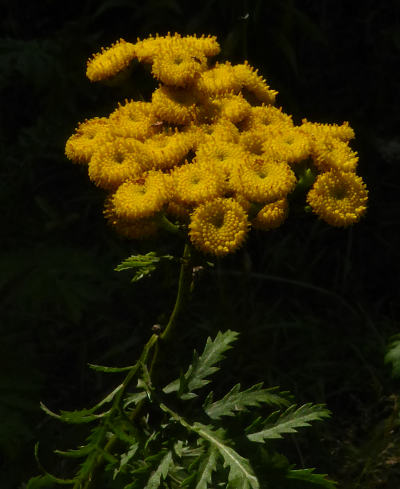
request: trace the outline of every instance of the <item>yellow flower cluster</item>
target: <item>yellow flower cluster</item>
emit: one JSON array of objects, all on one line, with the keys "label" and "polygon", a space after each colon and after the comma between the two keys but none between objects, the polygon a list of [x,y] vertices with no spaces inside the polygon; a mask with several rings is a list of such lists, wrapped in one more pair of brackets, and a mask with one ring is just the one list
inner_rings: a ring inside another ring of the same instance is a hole
[{"label": "yellow flower cluster", "polygon": [[226,62],[212,62],[211,58],[220,52],[216,37],[169,35],[149,38],[132,43],[121,40],[93,56],[87,63],[87,76],[92,81],[107,80],[125,71],[133,60],[150,65],[152,74],[159,83],[149,102],[127,100],[106,117],[89,119],[81,123],[66,144],[66,154],[72,161],[88,165],[88,175],[95,184],[108,192],[104,214],[119,233],[133,239],[151,236],[170,219],[179,227],[187,230],[189,239],[202,252],[222,256],[235,251],[243,244],[251,227],[266,231],[280,226],[287,217],[289,209],[288,197],[298,184],[298,169],[306,167],[316,176],[313,186],[308,189],[307,202],[319,217],[334,226],[346,226],[358,221],[366,209],[367,191],[361,178],[356,173],[358,157],[348,144],[355,134],[347,122],[341,125],[312,123],[304,119],[300,125],[294,125],[291,116],[274,106],[277,92],[270,88],[263,77],[246,62],[236,65]]}]

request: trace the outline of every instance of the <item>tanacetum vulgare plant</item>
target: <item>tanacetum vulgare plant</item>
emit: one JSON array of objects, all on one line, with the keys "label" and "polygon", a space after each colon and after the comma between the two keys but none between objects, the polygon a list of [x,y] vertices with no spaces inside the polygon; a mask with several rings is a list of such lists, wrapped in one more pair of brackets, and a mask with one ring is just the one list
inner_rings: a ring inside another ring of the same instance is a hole
[{"label": "tanacetum vulgare plant", "polygon": [[[204,489],[211,488],[273,488],[334,487],[334,483],[311,469],[295,469],[282,454],[278,453],[271,441],[329,415],[325,406],[308,404],[297,407],[287,393],[257,385],[244,390],[238,383],[222,398],[215,400],[211,391],[204,395],[205,387],[238,334],[232,331],[218,332],[213,339],[208,339],[202,354],[194,352],[192,364],[174,380],[160,382],[162,351],[173,346],[171,341],[182,305],[189,295],[196,267],[217,256],[233,253],[245,244],[246,237],[252,228],[266,231],[281,226],[289,213],[289,201],[297,194],[303,205],[332,226],[345,227],[357,222],[366,211],[367,191],[361,178],[356,173],[358,157],[348,144],[355,134],[347,122],[341,125],[313,123],[306,120],[295,126],[290,115],[274,105],[277,94],[248,63],[211,62],[221,50],[215,37],[169,35],[149,38],[132,43],[121,40],[92,57],[87,63],[87,76],[92,81],[101,81],[120,76],[134,60],[148,65],[159,84],[149,101],[126,100],[108,116],[83,121],[66,143],[66,155],[74,162],[87,165],[89,178],[108,193],[105,203],[105,217],[118,233],[129,239],[136,240],[170,232],[181,237],[184,246],[176,302],[167,324],[155,329],[137,362],[128,367],[118,368],[91,365],[96,371],[126,373],[125,379],[99,403],[88,409],[57,414],[42,406],[47,413],[66,423],[90,423],[93,427],[85,443],[75,449],[57,454],[83,460],[69,478],[59,478],[47,472],[30,480],[26,489],[69,484],[75,489],[102,488],[141,489],[172,488]],[[134,255],[123,262],[116,270],[135,269],[135,281],[152,272],[161,260],[174,260],[173,256],[161,256],[149,251],[146,255]]]}]

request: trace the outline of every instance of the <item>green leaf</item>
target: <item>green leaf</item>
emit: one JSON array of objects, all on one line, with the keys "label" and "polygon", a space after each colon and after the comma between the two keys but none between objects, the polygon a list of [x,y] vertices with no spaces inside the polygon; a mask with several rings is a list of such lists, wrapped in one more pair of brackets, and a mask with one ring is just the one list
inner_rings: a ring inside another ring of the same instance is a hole
[{"label": "green leaf", "polygon": [[[39,443],[36,443],[34,449],[34,455],[37,463],[41,471],[43,472],[44,476],[44,481],[39,479],[39,481],[35,481],[35,483],[39,483],[45,484],[49,481],[61,485],[68,485],[76,483],[76,479],[65,479],[54,476],[46,471],[42,465],[39,459]],[[38,487],[47,487],[46,485],[42,486],[39,485]]]},{"label": "green leaf", "polygon": [[102,400],[90,409],[86,409],[71,411],[65,411],[61,410],[59,415],[53,412],[42,403],[40,403],[41,408],[49,415],[61,421],[76,424],[85,423],[93,421],[103,417],[105,415],[109,413],[107,412],[99,414],[94,414],[99,408],[113,400],[116,394],[120,391],[123,386],[124,385],[120,384],[109,394]]},{"label": "green leaf", "polygon": [[98,365],[89,363],[88,366],[92,369],[96,371],[107,373],[118,373],[128,371],[135,367],[135,364],[134,366],[120,367],[111,367]]},{"label": "green leaf", "polygon": [[61,410],[59,415],[53,412],[42,403],[40,403],[41,408],[49,415],[61,421],[73,424],[78,424],[87,423],[98,420],[100,418],[104,417],[109,412],[105,412],[100,414],[93,414],[93,409],[87,409],[71,411],[65,411]]},{"label": "green leaf", "polygon": [[126,396],[124,400],[123,405],[124,409],[130,405],[133,404],[137,404],[141,401],[147,398],[147,393],[144,391],[136,393],[132,393]]},{"label": "green leaf", "polygon": [[257,432],[248,434],[247,436],[251,441],[263,443],[266,439],[273,439],[282,438],[282,434],[295,433],[299,427],[309,426],[312,421],[320,420],[330,416],[330,412],[322,405],[316,405],[306,404],[298,408],[294,405],[290,406],[283,414],[279,415],[279,412],[272,413],[265,422],[262,430]]},{"label": "green leaf", "polygon": [[45,475],[43,476],[42,475],[31,478],[28,482],[25,489],[39,489],[51,487],[54,487],[54,480],[49,475]]},{"label": "green leaf", "polygon": [[105,443],[107,433],[107,429],[104,425],[99,425],[94,428],[90,434],[87,439],[87,445],[90,449],[87,457],[81,465],[76,477],[78,480],[83,481],[91,477],[92,472],[97,460],[100,452],[104,454],[103,447]]},{"label": "green leaf", "polygon": [[249,407],[257,407],[263,404],[281,406],[288,406],[289,402],[287,399],[276,393],[277,388],[265,389],[262,388],[262,383],[255,385],[244,391],[240,391],[240,384],[236,384],[221,400],[212,403],[205,407],[205,411],[209,417],[216,420],[223,416],[234,416],[236,412],[247,411]]},{"label": "green leaf", "polygon": [[217,450],[224,460],[224,466],[229,468],[229,473],[228,480],[235,489],[259,489],[259,483],[248,460],[239,455],[234,449],[230,447],[224,439],[222,430],[215,431],[205,425],[196,422],[192,427],[200,436],[208,441]]},{"label": "green leaf", "polygon": [[288,479],[292,479],[304,481],[326,489],[335,489],[336,483],[333,481],[326,478],[326,474],[314,474],[314,468],[307,468],[309,469],[290,470],[287,472],[286,477]]},{"label": "green leaf", "polygon": [[211,445],[208,451],[204,457],[197,471],[197,483],[195,489],[207,489],[209,483],[211,483],[212,474],[216,469],[217,455],[218,453],[215,447]]},{"label": "green leaf", "polygon": [[171,255],[157,256],[155,252],[150,252],[144,255],[133,255],[128,258],[115,268],[115,271],[120,271],[132,269],[137,269],[131,281],[135,282],[141,279],[146,276],[149,276],[156,268],[159,263],[162,259],[167,260],[172,260],[175,258]]},{"label": "green leaf", "polygon": [[385,364],[392,363],[392,375],[395,379],[400,377],[400,335],[395,335],[391,340],[386,354],[384,358]]},{"label": "green leaf", "polygon": [[168,451],[165,456],[161,460],[159,465],[150,477],[144,489],[159,489],[161,482],[161,477],[164,481],[167,476],[172,460],[172,452]]},{"label": "green leaf", "polygon": [[54,453],[69,458],[79,458],[87,456],[93,449],[90,445],[86,445],[77,449],[73,449],[65,451],[59,450],[54,450]]},{"label": "green leaf", "polygon": [[113,478],[114,480],[117,476],[125,467],[132,459],[136,453],[138,449],[139,445],[138,443],[135,443],[130,446],[128,451],[125,453],[121,454],[120,459],[120,463],[118,467],[114,469]]},{"label": "green leaf", "polygon": [[195,396],[191,391],[201,388],[211,381],[206,378],[220,369],[214,366],[225,358],[223,354],[232,347],[231,343],[237,339],[238,333],[234,331],[228,330],[225,332],[219,332],[214,340],[208,339],[203,352],[200,356],[194,351],[192,363],[186,373],[176,380],[167,385],[163,390],[166,394],[178,391],[178,396],[185,400]]}]

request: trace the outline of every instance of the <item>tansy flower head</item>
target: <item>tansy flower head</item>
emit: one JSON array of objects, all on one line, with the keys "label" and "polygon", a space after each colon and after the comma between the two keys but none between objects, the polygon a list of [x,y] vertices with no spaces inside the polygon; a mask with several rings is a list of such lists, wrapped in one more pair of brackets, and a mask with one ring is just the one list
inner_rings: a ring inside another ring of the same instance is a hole
[{"label": "tansy flower head", "polygon": [[140,162],[140,158],[133,148],[132,143],[123,138],[118,138],[111,142],[107,142],[100,146],[93,154],[89,163],[89,177],[95,184],[104,189],[109,190],[115,190],[121,184],[128,179],[136,178],[143,173],[143,168]]},{"label": "tansy flower head", "polygon": [[214,56],[220,53],[220,47],[217,41],[215,36],[203,36],[197,37],[195,35],[182,38],[187,48],[194,52],[200,53],[208,57]]},{"label": "tansy flower head", "polygon": [[98,146],[113,138],[108,132],[109,122],[107,118],[93,118],[82,123],[81,122],[75,132],[67,141],[65,149],[65,153],[68,158],[74,162],[79,163],[88,163]]},{"label": "tansy flower head", "polygon": [[342,172],[338,170],[332,170],[318,176],[313,186],[307,196],[307,201],[313,210],[319,217],[332,226],[341,227],[345,227],[357,222],[366,211],[366,205],[368,197],[368,192],[362,178],[351,172]]},{"label": "tansy flower head", "polygon": [[323,171],[327,171],[331,169],[338,169],[342,171],[349,171],[353,172],[356,170],[358,159],[357,153],[355,152],[349,147],[347,142],[327,135],[326,137],[314,140],[311,144],[312,150],[312,156],[316,167]]},{"label": "tansy flower head", "polygon": [[301,129],[306,133],[313,139],[322,139],[326,137],[331,137],[336,138],[343,141],[348,141],[354,138],[355,136],[354,130],[350,127],[348,122],[344,122],[342,125],[334,124],[327,124],[315,123],[307,121],[307,119],[303,119],[302,122]]},{"label": "tansy flower head", "polygon": [[228,62],[222,64],[218,63],[212,68],[202,73],[197,83],[197,88],[203,93],[208,96],[222,95],[231,92],[238,93],[241,87],[241,82],[236,76],[233,66]]},{"label": "tansy flower head", "polygon": [[196,158],[199,163],[210,163],[216,170],[218,173],[218,169],[222,169],[225,175],[227,190],[233,190],[230,182],[232,174],[240,165],[243,160],[246,156],[246,153],[243,147],[238,144],[221,140],[217,141],[210,140],[199,146],[196,153]]},{"label": "tansy flower head", "polygon": [[178,87],[185,87],[193,83],[197,80],[201,72],[204,72],[207,68],[207,60],[204,54],[174,45],[167,49],[161,49],[154,59],[152,67],[152,72],[155,78],[167,85]]},{"label": "tansy flower head", "polygon": [[245,99],[241,94],[228,94],[223,96],[214,98],[212,102],[216,109],[219,118],[227,119],[233,123],[238,123],[250,114],[251,106]]},{"label": "tansy flower head", "polygon": [[183,165],[175,169],[171,174],[174,199],[182,203],[189,205],[196,205],[219,196],[223,195],[225,188],[225,175],[222,168],[215,167],[211,161],[205,161],[201,162],[195,162]]},{"label": "tansy flower head", "polygon": [[108,198],[106,201],[103,213],[108,222],[115,230],[118,234],[128,239],[144,239],[153,236],[157,233],[158,227],[156,221],[151,218],[134,219],[122,218],[116,215],[114,207],[112,203],[112,199]]},{"label": "tansy flower head", "polygon": [[255,218],[251,222],[253,227],[264,231],[276,228],[280,226],[285,220],[288,214],[288,202],[286,198],[284,198],[279,200],[265,205],[257,214]]},{"label": "tansy flower head", "polygon": [[195,135],[189,131],[187,132],[177,132],[177,131],[171,134],[164,133],[156,135],[148,139],[143,145],[143,164],[149,169],[167,169],[172,168],[183,161],[189,152],[195,145]]},{"label": "tansy flower head", "polygon": [[309,157],[310,153],[310,142],[308,137],[301,131],[299,127],[282,125],[282,124],[270,124],[265,130],[265,140],[263,144],[264,153],[273,159],[285,161],[290,164],[299,162]]},{"label": "tansy flower head", "polygon": [[191,216],[189,228],[189,235],[192,242],[197,248],[206,253],[222,256],[235,251],[242,245],[246,237],[249,225],[246,213],[239,203],[230,198],[217,198],[198,206]]},{"label": "tansy flower head", "polygon": [[224,142],[237,143],[239,139],[239,132],[236,126],[231,121],[223,119],[219,119],[214,123],[206,124],[202,124],[198,127],[200,130],[198,136],[198,144],[209,142],[210,144],[214,144],[219,141]]},{"label": "tansy flower head", "polygon": [[258,70],[254,70],[246,61],[244,64],[240,64],[233,67],[234,73],[242,88],[246,89],[249,92],[260,102],[268,104],[274,104],[277,93],[275,90],[270,89],[263,77],[257,74]]},{"label": "tansy flower head", "polygon": [[160,120],[179,125],[186,125],[195,120],[198,112],[197,105],[199,101],[197,93],[179,88],[175,88],[162,86],[153,92],[152,97],[152,101],[154,112]]},{"label": "tansy flower head", "polygon": [[178,220],[179,222],[188,223],[190,216],[191,211],[191,207],[181,202],[178,202],[172,199],[173,200],[169,200],[168,204],[165,211],[166,211],[167,216],[173,220]]},{"label": "tansy flower head", "polygon": [[102,49],[101,53],[94,54],[92,58],[88,60],[86,75],[92,81],[98,81],[107,79],[112,77],[124,69],[128,67],[130,63],[135,56],[135,48],[133,44],[121,39],[109,47]]},{"label": "tansy flower head", "polygon": [[286,163],[279,162],[261,157],[248,156],[243,163],[235,169],[232,175],[232,185],[235,191],[239,193],[252,202],[267,203],[284,197],[293,190],[296,183],[296,178],[294,173]]},{"label": "tansy flower head", "polygon": [[195,35],[183,37],[180,34],[176,33],[172,35],[170,33],[166,36],[159,36],[158,34],[154,37],[150,36],[149,38],[142,40],[138,40],[135,46],[136,56],[140,62],[153,63],[153,62],[159,53],[160,49],[168,50],[172,47],[178,48],[192,52],[193,55],[211,57],[209,56],[214,56],[220,52],[220,47],[215,36],[206,36],[202,35],[199,39]]},{"label": "tansy flower head", "polygon": [[151,236],[161,227],[176,234],[176,227],[167,221],[172,218],[180,229],[179,236],[186,230],[192,242],[200,251],[220,256],[233,252],[242,245],[251,224],[258,229],[266,230],[281,226],[288,213],[287,195],[297,186],[296,195],[300,198],[308,191],[307,202],[318,216],[333,226],[346,226],[357,221],[366,209],[367,191],[363,182],[355,173],[358,157],[348,144],[355,134],[347,122],[341,125],[313,123],[304,119],[300,125],[294,123],[291,116],[273,105],[277,92],[269,87],[264,77],[246,61],[236,65],[227,62],[212,62],[211,57],[219,54],[220,46],[214,36],[168,34],[163,36],[155,35],[131,44],[121,39],[88,60],[87,75],[91,81],[105,80],[123,71],[134,60],[148,64],[153,76],[159,83],[149,101],[126,100],[108,117],[94,118],[81,123],[66,144],[65,153],[73,162],[88,163],[89,177],[95,184],[109,192],[105,212],[106,217],[119,234],[132,239]]},{"label": "tansy flower head", "polygon": [[128,138],[134,138],[139,140],[143,140],[155,134],[159,131],[159,126],[157,123],[157,118],[154,112],[154,108],[150,102],[130,101],[126,100],[124,105],[120,105],[109,117],[110,131],[113,135]]},{"label": "tansy flower head", "polygon": [[116,216],[123,219],[133,220],[150,217],[160,211],[163,205],[167,202],[168,198],[163,174],[156,172],[150,172],[144,176],[135,180],[125,182],[116,191],[112,198],[112,209]]},{"label": "tansy flower head", "polygon": [[292,127],[293,123],[291,116],[283,112],[281,108],[278,108],[271,105],[263,105],[259,106],[252,106],[250,112],[238,125],[239,130],[242,131],[263,130],[270,125],[287,126]]},{"label": "tansy flower head", "polygon": [[251,130],[240,133],[239,144],[249,152],[255,155],[261,156],[265,153],[264,146],[263,148],[264,143],[268,137],[268,134],[265,130],[265,128],[256,128]]}]

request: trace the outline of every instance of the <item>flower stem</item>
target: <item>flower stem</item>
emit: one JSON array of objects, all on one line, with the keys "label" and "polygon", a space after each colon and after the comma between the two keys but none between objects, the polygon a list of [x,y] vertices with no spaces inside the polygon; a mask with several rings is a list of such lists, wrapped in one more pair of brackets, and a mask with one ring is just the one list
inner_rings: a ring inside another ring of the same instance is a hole
[{"label": "flower stem", "polygon": [[[122,387],[115,398],[108,418],[110,418],[116,414],[122,409],[121,405],[125,391],[128,386],[135,377],[137,372],[141,366],[150,363],[149,374],[153,384],[157,372],[157,368],[160,358],[160,350],[170,341],[179,316],[188,297],[192,278],[193,267],[190,244],[186,243],[181,263],[177,294],[174,306],[164,331],[159,335],[153,334],[144,347],[140,356],[139,360],[130,370],[122,383]],[[104,464],[105,460],[104,454],[110,454],[113,449],[118,442],[118,437],[114,434],[105,444],[103,450],[93,462],[93,466],[85,480],[76,480],[73,489],[89,489],[96,486],[96,476],[101,468]],[[145,401],[141,400],[137,405],[130,415],[128,420],[132,423],[136,420],[142,411]],[[151,352],[152,354],[150,362],[149,359]]]}]

